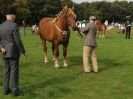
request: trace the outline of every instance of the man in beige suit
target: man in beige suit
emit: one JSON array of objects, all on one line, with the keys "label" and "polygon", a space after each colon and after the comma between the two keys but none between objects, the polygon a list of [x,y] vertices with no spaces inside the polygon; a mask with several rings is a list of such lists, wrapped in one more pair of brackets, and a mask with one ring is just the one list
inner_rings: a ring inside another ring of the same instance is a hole
[{"label": "man in beige suit", "polygon": [[90,16],[89,20],[89,24],[88,22],[86,26],[84,29],[78,29],[78,30],[86,35],[84,42],[83,53],[83,66],[84,72],[90,72],[91,70],[89,63],[89,59],[91,58],[93,66],[92,70],[94,71],[92,72],[98,72],[98,67],[96,55],[96,51],[95,50],[97,45],[96,41],[96,37],[97,31],[95,23],[96,17],[94,16]]}]

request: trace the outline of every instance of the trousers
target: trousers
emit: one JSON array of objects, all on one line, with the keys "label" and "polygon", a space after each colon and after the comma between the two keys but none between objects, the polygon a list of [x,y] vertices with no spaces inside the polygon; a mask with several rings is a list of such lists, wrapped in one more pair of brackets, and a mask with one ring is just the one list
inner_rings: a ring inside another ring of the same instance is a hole
[{"label": "trousers", "polygon": [[91,58],[92,62],[92,66],[93,64],[92,69],[94,72],[98,72],[98,66],[96,54],[95,48],[97,47],[89,46],[84,46],[83,49],[83,67],[85,72],[90,72],[91,70],[89,62]]},{"label": "trousers", "polygon": [[19,78],[19,57],[15,57],[13,58],[4,58],[4,64],[3,77],[4,75],[3,80],[3,88],[4,92],[5,92],[9,90],[10,90],[11,87],[12,92],[14,92],[18,90]]}]

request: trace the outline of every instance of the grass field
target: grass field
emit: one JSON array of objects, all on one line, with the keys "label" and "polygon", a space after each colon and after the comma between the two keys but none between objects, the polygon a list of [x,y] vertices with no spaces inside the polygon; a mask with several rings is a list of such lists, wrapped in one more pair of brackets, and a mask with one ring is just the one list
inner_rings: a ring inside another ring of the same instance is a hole
[{"label": "grass field", "polygon": [[[28,59],[26,60],[25,58],[21,57],[20,62],[20,87],[24,93],[24,96],[20,97],[15,97],[11,95],[5,96],[2,93],[2,69],[3,71],[2,62],[2,57],[0,60],[0,99],[132,99],[133,97],[133,41],[133,35],[132,37],[131,35],[132,39],[128,40],[124,39],[124,35],[122,34],[116,33],[114,30],[112,33],[108,34],[106,39],[97,39],[98,46],[97,49],[97,55],[99,67],[99,73],[90,73],[86,74],[82,73],[82,53],[83,39],[76,37],[76,33],[72,33],[71,36],[69,45],[68,50],[68,62],[70,66],[71,67],[67,68],[55,69],[52,60],[52,53],[50,44],[48,45],[49,63],[44,65],[43,60],[43,52],[41,42],[39,37],[37,36],[32,36],[29,29],[26,33],[25,37],[21,32],[21,37],[25,46],[28,55]],[[60,52],[59,61],[60,65],[63,65],[62,46],[60,46]]]}]

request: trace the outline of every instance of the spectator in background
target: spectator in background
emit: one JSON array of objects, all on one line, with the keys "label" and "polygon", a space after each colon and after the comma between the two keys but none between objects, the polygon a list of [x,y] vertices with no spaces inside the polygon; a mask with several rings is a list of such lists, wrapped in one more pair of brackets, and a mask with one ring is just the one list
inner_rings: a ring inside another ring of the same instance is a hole
[{"label": "spectator in background", "polygon": [[131,23],[129,19],[128,19],[125,25],[126,31],[125,39],[126,37],[126,39],[130,39],[131,29]]}]

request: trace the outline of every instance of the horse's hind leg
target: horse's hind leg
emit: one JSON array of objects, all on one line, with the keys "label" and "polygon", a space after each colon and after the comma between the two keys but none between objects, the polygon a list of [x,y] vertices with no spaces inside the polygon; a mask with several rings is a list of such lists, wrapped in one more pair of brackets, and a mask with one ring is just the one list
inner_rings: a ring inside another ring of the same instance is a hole
[{"label": "horse's hind leg", "polygon": [[67,48],[68,44],[64,45],[63,46],[63,50],[64,62],[63,60],[64,64],[63,66],[65,67],[68,67],[66,56],[67,54]]},{"label": "horse's hind leg", "polygon": [[44,63],[47,63],[48,61],[47,55],[47,51],[46,40],[42,40],[43,47],[44,53]]}]

